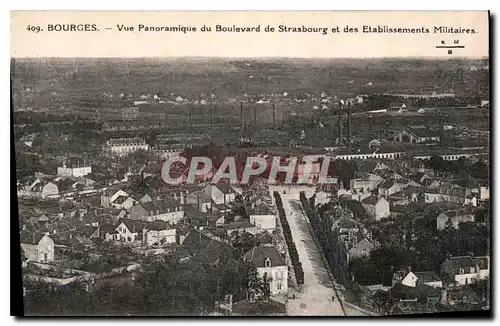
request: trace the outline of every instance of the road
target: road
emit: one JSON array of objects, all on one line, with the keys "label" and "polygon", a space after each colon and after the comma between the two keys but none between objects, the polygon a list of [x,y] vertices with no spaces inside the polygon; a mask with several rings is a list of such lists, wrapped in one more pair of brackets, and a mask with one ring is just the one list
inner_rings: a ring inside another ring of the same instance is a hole
[{"label": "road", "polygon": [[[297,196],[281,194],[283,203],[283,207],[291,230],[292,235],[304,272],[304,287],[302,293],[296,292],[292,289],[291,296],[296,295],[296,299],[290,299],[288,302],[288,309],[289,315],[296,316],[359,316],[366,315],[361,312],[347,307],[345,313],[342,308],[339,298],[335,292],[326,268],[314,240],[309,227],[306,221]],[[336,298],[332,302],[332,296]]]}]

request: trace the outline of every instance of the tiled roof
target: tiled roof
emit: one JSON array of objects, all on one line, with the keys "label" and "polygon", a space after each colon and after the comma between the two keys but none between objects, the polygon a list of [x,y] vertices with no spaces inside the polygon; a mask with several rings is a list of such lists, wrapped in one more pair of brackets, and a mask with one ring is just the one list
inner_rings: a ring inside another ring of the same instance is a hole
[{"label": "tiled roof", "polygon": [[138,205],[141,205],[147,212],[151,213],[151,212],[156,215],[174,211],[176,207],[177,208],[182,207],[182,205],[176,201],[174,200],[167,199],[164,201],[145,202]]},{"label": "tiled roof", "polygon": [[430,282],[434,282],[441,281],[440,277],[435,273],[432,271],[428,271],[424,272],[414,272],[414,273],[418,278],[421,282],[425,283]]},{"label": "tiled roof", "polygon": [[21,243],[37,245],[44,236],[45,234],[43,233],[26,231],[22,231],[20,234],[20,241]]},{"label": "tiled roof", "polygon": [[223,242],[216,240],[212,239],[205,248],[201,249],[200,256],[204,261],[209,262],[213,262],[217,261],[220,256],[223,252],[225,252],[231,255],[233,251],[233,248],[229,245]]},{"label": "tiled roof", "polygon": [[267,257],[270,261],[272,267],[279,266],[286,266],[286,263],[281,255],[275,247],[271,246],[266,246],[260,245],[262,246],[257,246],[253,248],[244,255],[244,259],[249,261],[253,264],[258,267],[266,267],[265,263]]},{"label": "tiled roof", "polygon": [[119,196],[112,202],[120,205],[124,203],[127,198],[128,198],[130,197],[119,195],[121,196]]},{"label": "tiled roof", "polygon": [[364,204],[373,205],[377,204],[377,203],[379,200],[377,196],[372,195],[362,200],[363,205]]},{"label": "tiled roof", "polygon": [[79,226],[75,231],[75,232],[77,236],[88,237],[92,236],[92,234],[94,234],[98,228],[99,227],[89,226]]},{"label": "tiled roof", "polygon": [[236,229],[249,228],[254,227],[248,220],[245,220],[241,221],[236,221],[225,225],[226,229],[230,230],[232,229]]},{"label": "tiled roof", "polygon": [[414,125],[410,126],[407,126],[405,129],[409,132],[418,137],[438,137],[440,133],[429,129],[428,127],[421,125]]},{"label": "tiled roof", "polygon": [[379,188],[382,188],[387,189],[393,186],[394,184],[394,180],[390,179],[386,179],[383,183],[379,185]]},{"label": "tiled roof", "polygon": [[274,239],[273,238],[273,237],[270,233],[266,231],[258,235],[258,240],[260,244],[272,244]]},{"label": "tiled roof", "polygon": [[480,256],[482,257],[477,256],[479,257],[474,257],[473,260],[474,263],[477,264],[480,269],[488,269],[489,267],[489,256]]},{"label": "tiled roof", "polygon": [[134,233],[139,232],[137,233],[141,233],[146,224],[146,222],[139,220],[124,219],[120,219],[117,223],[116,226],[118,227],[123,222],[130,232]]},{"label": "tiled roof", "polygon": [[145,225],[145,228],[149,230],[166,230],[171,228],[170,224],[164,221],[160,220],[155,220],[157,221],[150,222]]},{"label": "tiled roof", "polygon": [[451,263],[452,268],[468,268],[475,267],[475,264],[471,256],[456,256],[458,257],[453,257],[449,258],[449,260]]},{"label": "tiled roof", "polygon": [[235,193],[235,192],[231,186],[230,184],[224,183],[220,183],[222,184],[217,184],[216,186],[219,190],[225,194],[228,194]]}]

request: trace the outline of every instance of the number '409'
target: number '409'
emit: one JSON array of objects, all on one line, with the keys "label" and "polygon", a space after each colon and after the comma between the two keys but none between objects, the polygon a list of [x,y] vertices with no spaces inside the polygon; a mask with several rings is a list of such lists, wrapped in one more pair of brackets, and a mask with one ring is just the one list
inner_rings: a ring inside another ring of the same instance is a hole
[{"label": "number '409'", "polygon": [[28,31],[37,33],[43,30],[41,28],[40,26],[36,26],[28,25],[27,28]]}]

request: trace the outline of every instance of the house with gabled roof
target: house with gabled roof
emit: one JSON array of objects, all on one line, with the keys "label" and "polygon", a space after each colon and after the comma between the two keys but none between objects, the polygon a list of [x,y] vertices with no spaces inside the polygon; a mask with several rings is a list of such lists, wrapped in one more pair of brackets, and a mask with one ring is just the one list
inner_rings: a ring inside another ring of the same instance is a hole
[{"label": "house with gabled roof", "polygon": [[111,240],[129,243],[137,242],[142,240],[142,231],[146,223],[145,221],[128,219],[120,219],[116,224],[113,232],[106,234],[105,239],[107,240]]},{"label": "house with gabled roof", "polygon": [[436,226],[438,230],[444,230],[448,225],[457,229],[458,229],[460,223],[465,222],[475,222],[475,210],[471,207],[465,207],[455,210],[448,210],[440,213],[436,219]]},{"label": "house with gabled roof", "polygon": [[204,187],[203,192],[209,195],[213,202],[218,205],[224,204],[229,205],[233,203],[236,196],[236,192],[229,183],[219,183],[217,184],[209,184]]},{"label": "house with gabled roof", "polygon": [[185,200],[186,204],[188,204],[192,205],[198,209],[200,213],[201,212],[205,213],[211,211],[213,203],[212,199],[209,194],[206,193],[202,191],[195,191],[185,196]]},{"label": "house with gabled roof", "polygon": [[129,215],[131,219],[137,219],[151,222],[157,220],[162,220],[170,223],[175,224],[181,221],[184,217],[184,210],[182,205],[178,202],[172,199],[168,199],[164,201],[158,201],[138,203],[129,210]]},{"label": "house with gabled roof", "polygon": [[84,225],[85,226],[80,226],[75,229],[74,234],[76,239],[81,243],[88,246],[92,245],[92,239],[96,239],[100,238],[100,229],[98,226]]},{"label": "house with gabled roof", "polygon": [[19,195],[25,195],[35,197],[39,197],[43,199],[46,198],[55,198],[59,196],[60,192],[57,184],[51,181],[40,178],[37,178],[31,185],[26,186],[25,190],[20,192]]},{"label": "house with gabled roof", "polygon": [[362,206],[364,207],[368,215],[378,221],[382,219],[390,216],[390,205],[388,201],[383,197],[378,197],[374,195],[370,195],[372,196],[368,197],[361,201]]},{"label": "house with gabled roof", "polygon": [[162,245],[176,243],[176,228],[162,220],[157,220],[155,221],[146,223],[142,230],[142,244],[148,247],[153,246],[160,246]]},{"label": "house with gabled roof", "polygon": [[439,132],[432,130],[428,127],[423,125],[408,125],[400,132],[395,136],[395,140],[401,142],[412,143],[417,144],[415,143],[435,142],[439,142],[440,140]]},{"label": "house with gabled roof", "polygon": [[476,264],[471,256],[449,256],[441,265],[441,273],[447,275],[449,279],[453,281],[457,285],[461,286],[468,285],[475,281],[478,277],[477,268]]},{"label": "house with gabled roof", "polygon": [[21,247],[26,257],[29,261],[49,263],[54,261],[54,242],[47,233],[34,232],[26,230],[23,230],[20,234]]},{"label": "house with gabled roof", "polygon": [[393,286],[398,283],[400,283],[406,286],[412,287],[416,287],[419,283],[436,288],[442,288],[443,284],[441,279],[436,273],[432,271],[418,272],[413,272],[410,267],[409,269],[402,269],[394,273],[392,282]]},{"label": "house with gabled roof", "polygon": [[387,178],[385,181],[378,186],[378,191],[381,196],[387,197],[404,189],[410,185],[408,183],[401,180],[397,181],[391,178]]},{"label": "house with gabled roof", "polygon": [[253,248],[243,255],[243,259],[250,262],[257,267],[257,271],[260,277],[262,277],[269,286],[270,292],[271,295],[288,294],[288,267],[283,257],[274,246],[259,245]]},{"label": "house with gabled roof", "polygon": [[234,248],[223,242],[213,238],[198,230],[193,229],[187,232],[189,233],[185,236],[179,251],[182,260],[189,259],[194,256],[197,256],[206,262],[211,263],[217,263],[222,254],[234,255]]},{"label": "house with gabled roof", "polygon": [[477,265],[476,269],[478,274],[478,279],[483,280],[489,278],[490,274],[490,256],[486,255],[488,256],[477,256],[473,257],[473,262]]},{"label": "house with gabled roof", "polygon": [[123,196],[128,197],[130,194],[123,190],[118,188],[111,188],[103,191],[101,195],[101,206],[106,208],[110,206],[110,203],[114,202],[119,196]]},{"label": "house with gabled roof", "polygon": [[247,220],[238,220],[240,221],[235,221],[228,224],[225,224],[224,227],[227,233],[227,235],[229,235],[234,232],[238,232],[236,233],[241,234],[244,232],[248,232],[254,235],[258,233],[258,228]]},{"label": "house with gabled roof", "polygon": [[128,210],[134,206],[138,201],[131,196],[125,196],[121,195],[117,197],[114,200],[109,203],[111,207],[119,209],[124,209]]}]

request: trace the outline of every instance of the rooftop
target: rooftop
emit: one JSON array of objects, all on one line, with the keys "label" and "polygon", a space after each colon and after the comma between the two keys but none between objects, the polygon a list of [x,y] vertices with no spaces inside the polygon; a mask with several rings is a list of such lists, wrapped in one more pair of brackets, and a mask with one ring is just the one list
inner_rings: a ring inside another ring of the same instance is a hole
[{"label": "rooftop", "polygon": [[279,266],[286,266],[286,262],[276,248],[272,246],[268,246],[260,245],[253,248],[244,255],[244,260],[250,261],[253,264],[258,267],[266,267],[265,263],[266,259],[269,259],[272,267]]}]

